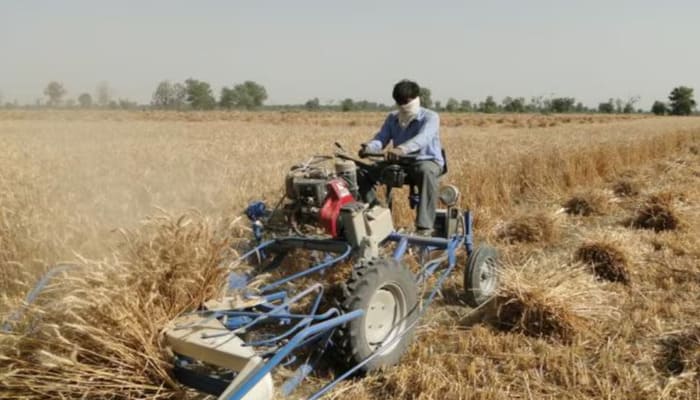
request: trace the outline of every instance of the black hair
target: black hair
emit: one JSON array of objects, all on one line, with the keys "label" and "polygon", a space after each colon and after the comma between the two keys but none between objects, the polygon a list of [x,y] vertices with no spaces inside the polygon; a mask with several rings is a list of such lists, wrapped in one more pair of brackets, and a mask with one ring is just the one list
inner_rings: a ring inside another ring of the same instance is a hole
[{"label": "black hair", "polygon": [[404,79],[395,84],[393,89],[392,96],[395,101],[398,105],[403,105],[409,102],[420,95],[420,89],[419,85],[415,82],[408,80]]}]

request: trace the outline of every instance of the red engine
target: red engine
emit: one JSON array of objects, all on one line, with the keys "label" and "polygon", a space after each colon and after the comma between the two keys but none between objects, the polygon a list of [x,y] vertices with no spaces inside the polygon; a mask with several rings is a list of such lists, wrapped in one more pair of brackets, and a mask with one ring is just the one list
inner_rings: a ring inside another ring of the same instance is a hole
[{"label": "red engine", "polygon": [[336,163],[336,170],[332,172],[320,167],[302,166],[291,170],[288,174],[286,180],[286,202],[283,209],[292,228],[299,234],[314,233],[319,227],[335,239],[340,235],[338,223],[341,207],[346,204],[355,200],[357,188],[354,163]]},{"label": "red engine", "polygon": [[348,188],[346,181],[337,177],[328,182],[327,188],[328,190],[326,198],[320,210],[319,217],[321,224],[325,231],[334,238],[338,237],[338,221],[341,207],[350,202],[354,201],[354,198]]}]

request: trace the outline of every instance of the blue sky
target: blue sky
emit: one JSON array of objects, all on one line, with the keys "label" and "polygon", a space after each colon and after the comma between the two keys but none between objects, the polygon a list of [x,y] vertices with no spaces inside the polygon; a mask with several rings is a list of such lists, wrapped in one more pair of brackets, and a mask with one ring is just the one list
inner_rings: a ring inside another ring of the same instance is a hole
[{"label": "blue sky", "polygon": [[700,2],[687,0],[653,1],[602,0],[442,1],[317,1],[65,1],[7,0],[0,2],[0,88],[4,101],[34,102],[50,79],[62,81],[73,99],[83,92],[93,92],[99,81],[108,81],[117,96],[147,103],[159,80],[181,81],[191,77],[211,82],[217,97],[221,87],[252,79],[266,86],[272,103],[299,103],[316,96],[325,102],[349,97],[389,103],[392,84],[402,78],[412,78],[431,89],[436,100],[450,98],[480,100],[491,94],[499,101],[506,96],[571,96],[592,106],[611,97],[641,96],[640,106],[648,107],[655,99],[665,99],[673,87],[682,84],[700,88],[700,56],[696,44],[700,36]]}]

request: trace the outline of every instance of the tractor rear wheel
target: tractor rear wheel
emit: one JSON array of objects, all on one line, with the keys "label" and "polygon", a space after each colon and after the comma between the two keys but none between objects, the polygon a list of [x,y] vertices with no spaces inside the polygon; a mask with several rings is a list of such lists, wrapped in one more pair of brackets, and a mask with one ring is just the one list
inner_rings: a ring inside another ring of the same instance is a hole
[{"label": "tractor rear wheel", "polygon": [[415,321],[419,312],[418,294],[414,276],[406,266],[393,259],[372,259],[355,266],[351,277],[343,288],[344,296],[341,306],[345,312],[361,309],[366,313],[362,316],[349,322],[337,330],[335,342],[346,368],[352,367],[377,352],[379,353],[359,370],[365,372],[396,364],[405,352],[412,340],[415,329]]},{"label": "tractor rear wheel", "polygon": [[499,262],[499,256],[497,251],[493,247],[487,246],[479,246],[469,257],[464,272],[464,287],[467,303],[473,307],[478,307],[484,303],[493,296],[498,286],[499,278],[498,274]]}]

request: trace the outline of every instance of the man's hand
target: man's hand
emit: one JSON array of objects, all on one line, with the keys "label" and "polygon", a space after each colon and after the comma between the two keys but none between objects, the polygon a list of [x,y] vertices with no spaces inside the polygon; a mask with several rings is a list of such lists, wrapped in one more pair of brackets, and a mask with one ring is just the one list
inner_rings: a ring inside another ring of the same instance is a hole
[{"label": "man's hand", "polygon": [[367,145],[368,144],[364,143],[360,145],[360,148],[358,152],[358,156],[361,158],[364,158],[366,154]]},{"label": "man's hand", "polygon": [[390,161],[397,161],[402,157],[406,155],[405,151],[400,147],[395,147],[391,149],[386,153],[386,158]]}]

